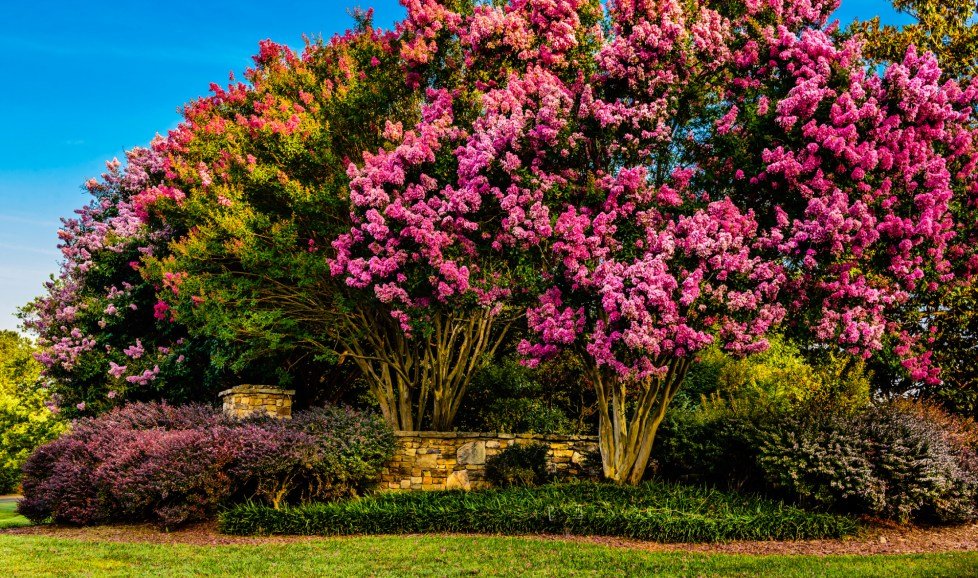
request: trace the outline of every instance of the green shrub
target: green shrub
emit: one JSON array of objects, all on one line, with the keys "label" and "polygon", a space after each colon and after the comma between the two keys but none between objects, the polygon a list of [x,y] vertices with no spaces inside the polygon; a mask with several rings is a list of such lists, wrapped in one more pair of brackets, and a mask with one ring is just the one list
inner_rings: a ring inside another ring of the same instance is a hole
[{"label": "green shrub", "polygon": [[524,433],[565,434],[572,431],[572,427],[566,415],[560,409],[546,406],[540,399],[524,398],[505,398],[492,401],[485,409],[481,417],[481,425],[478,429],[482,431],[493,431],[509,433]]},{"label": "green shrub", "polygon": [[936,407],[902,400],[864,408],[856,404],[812,401],[791,405],[766,405],[750,399],[724,399],[714,395],[694,408],[682,408],[667,415],[652,454],[656,474],[667,479],[696,482],[769,494],[805,505],[848,513],[908,521],[954,523],[978,518],[978,427],[971,421],[949,415]]},{"label": "green shrub", "polygon": [[770,431],[760,449],[759,463],[771,485],[803,503],[855,513],[886,517],[903,522],[914,521],[957,523],[978,518],[978,473],[974,449],[965,445],[955,429],[946,425],[949,417],[931,408],[923,408],[915,404],[897,402],[881,405],[856,417],[829,413],[805,422],[795,420]]},{"label": "green shrub", "polygon": [[551,484],[536,488],[513,488],[468,492],[459,491],[392,493],[334,503],[314,504],[277,510],[256,504],[240,505],[221,514],[219,521],[221,532],[238,535],[275,534],[326,535],[426,533],[441,532],[525,534],[534,533],[621,536],[665,542],[712,542],[737,540],[834,538],[854,534],[858,528],[853,518],[830,514],[809,512],[780,503],[697,487],[648,482],[636,488],[593,483]]},{"label": "green shrub", "polygon": [[500,487],[519,486],[536,486],[545,483],[549,476],[546,459],[549,448],[546,444],[535,443],[524,445],[513,445],[487,460],[485,473],[486,479],[490,484]]},{"label": "green shrub", "polygon": [[42,366],[32,357],[36,349],[30,341],[11,331],[0,331],[0,494],[15,492],[20,482],[21,470],[30,453],[39,446],[55,437],[66,429],[67,424],[46,406],[51,394],[41,385],[40,377]]},{"label": "green shrub", "polygon": [[827,410],[851,415],[863,410],[869,403],[869,383],[862,360],[823,352],[815,362],[806,358],[798,347],[784,336],[770,336],[769,350],[740,359],[733,357],[715,346],[700,353],[658,433],[652,456],[654,472],[669,479],[699,482],[751,491],[770,490],[758,462],[762,442],[768,431],[791,426],[782,422],[796,418],[802,421]]},{"label": "green shrub", "polygon": [[565,434],[585,431],[590,425],[585,417],[591,413],[591,389],[582,381],[579,368],[569,360],[562,358],[549,361],[538,368],[527,368],[513,358],[503,358],[481,369],[474,377],[456,421],[456,427],[463,431],[494,431],[512,433]]},{"label": "green shrub", "polygon": [[806,359],[799,347],[783,336],[773,335],[769,337],[770,346],[767,350],[742,358],[733,357],[715,345],[699,354],[674,402],[679,407],[698,407],[703,399],[715,398],[740,400],[756,406],[785,411],[813,405],[853,408],[868,405],[870,383],[863,361],[849,356],[822,352],[814,360]]},{"label": "green shrub", "polygon": [[657,437],[652,455],[653,469],[657,475],[673,480],[701,483],[741,490],[758,491],[764,489],[764,476],[758,465],[759,450],[763,436],[778,416],[768,408],[742,400],[724,400],[715,398],[694,409],[678,409],[668,413]]}]

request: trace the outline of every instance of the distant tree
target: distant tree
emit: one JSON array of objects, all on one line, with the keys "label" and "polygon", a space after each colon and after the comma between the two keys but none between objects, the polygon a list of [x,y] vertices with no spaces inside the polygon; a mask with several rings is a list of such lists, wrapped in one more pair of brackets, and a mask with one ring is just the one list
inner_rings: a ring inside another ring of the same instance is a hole
[{"label": "distant tree", "polygon": [[32,356],[37,351],[30,341],[11,331],[0,331],[0,494],[14,491],[19,481],[21,468],[33,449],[55,437],[66,428],[66,424],[50,407],[50,393],[41,383],[41,366]]},{"label": "distant tree", "polygon": [[916,22],[902,26],[882,25],[879,15],[867,21],[855,21],[848,30],[863,37],[865,44],[864,51],[867,56],[879,62],[889,63],[901,61],[909,48],[913,45],[919,52],[928,51],[936,56],[945,75],[967,83],[978,73],[978,5],[972,0],[891,0],[895,9],[914,18]]}]

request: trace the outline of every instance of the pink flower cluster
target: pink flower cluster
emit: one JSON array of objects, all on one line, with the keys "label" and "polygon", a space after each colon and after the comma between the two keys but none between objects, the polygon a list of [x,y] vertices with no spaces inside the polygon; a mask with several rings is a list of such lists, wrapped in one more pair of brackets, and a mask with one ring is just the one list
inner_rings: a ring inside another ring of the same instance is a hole
[{"label": "pink flower cluster", "polygon": [[[407,328],[414,312],[432,304],[463,304],[471,296],[501,304],[538,291],[527,316],[533,335],[519,349],[534,360],[568,347],[584,347],[595,362],[630,378],[655,374],[669,358],[688,356],[715,341],[740,354],[765,348],[764,335],[787,318],[804,320],[814,338],[864,356],[895,342],[916,379],[936,379],[917,338],[896,322],[898,309],[919,292],[974,279],[978,151],[973,130],[978,88],[942,82],[934,57],[913,52],[879,76],[864,66],[858,41],[836,42],[825,25],[838,0],[749,0],[737,9],[720,5],[690,7],[679,0],[613,0],[607,4],[608,32],[594,25],[594,3],[568,0],[517,0],[478,7],[465,16],[435,0],[411,0],[400,55],[411,70],[449,60],[457,77],[473,76],[464,93],[437,84],[428,88],[421,120],[412,130],[389,126],[391,145],[350,168],[353,229],[336,241],[332,271],[352,287],[372,290]],[[514,294],[500,264],[528,258],[540,269],[534,287]]]},{"label": "pink flower cluster", "polygon": [[[178,200],[178,191],[157,184],[169,167],[164,141],[157,139],[151,148],[136,148],[127,152],[125,165],[116,159],[107,164],[107,170],[100,180],[92,179],[85,185],[94,198],[91,204],[77,211],[78,218],[65,220],[59,236],[63,259],[60,277],[45,284],[46,294],[36,299],[25,308],[25,326],[36,333],[42,350],[37,357],[44,365],[46,374],[56,379],[70,377],[81,362],[87,367],[104,366],[105,381],[118,380],[144,385],[153,380],[158,372],[144,372],[135,360],[147,358],[140,339],[120,343],[115,336],[127,333],[117,328],[133,325],[129,314],[139,315],[138,295],[144,283],[138,272],[123,262],[125,280],[115,285],[103,286],[91,282],[91,275],[104,279],[107,272],[105,262],[119,259],[112,254],[152,255],[155,246],[165,240],[167,232],[149,228],[145,221],[148,204],[161,195]],[[139,371],[135,380],[127,378],[127,371]],[[86,407],[92,405],[81,402],[75,406]]]}]

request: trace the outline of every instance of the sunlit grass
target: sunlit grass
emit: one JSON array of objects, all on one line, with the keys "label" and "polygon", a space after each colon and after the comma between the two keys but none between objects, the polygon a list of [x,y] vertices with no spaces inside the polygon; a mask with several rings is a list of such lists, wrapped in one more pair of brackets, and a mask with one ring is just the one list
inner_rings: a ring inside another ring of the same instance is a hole
[{"label": "sunlit grass", "polygon": [[811,576],[846,577],[881,576],[970,576],[978,572],[978,553],[878,556],[761,556],[654,553],[588,544],[511,537],[405,536],[326,538],[306,542],[252,546],[208,546],[111,543],[10,535],[0,537],[0,559],[5,576],[272,576],[664,576],[804,577]]}]

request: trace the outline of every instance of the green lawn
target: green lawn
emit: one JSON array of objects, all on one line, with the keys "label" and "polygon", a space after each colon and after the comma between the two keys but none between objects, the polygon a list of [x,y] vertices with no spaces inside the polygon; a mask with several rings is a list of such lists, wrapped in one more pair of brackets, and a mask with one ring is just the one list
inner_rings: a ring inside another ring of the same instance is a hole
[{"label": "green lawn", "polygon": [[0,574],[7,576],[225,576],[646,576],[776,576],[781,577],[814,576],[858,577],[863,576],[971,576],[978,573],[978,553],[891,556],[841,557],[783,556],[758,557],[672,553],[652,553],[576,543],[505,537],[449,537],[427,536],[326,538],[308,542],[257,546],[199,546],[105,543],[27,536],[0,536]]},{"label": "green lawn", "polygon": [[0,500],[0,529],[24,526],[30,525],[30,521],[23,517],[16,514],[16,500]]}]

